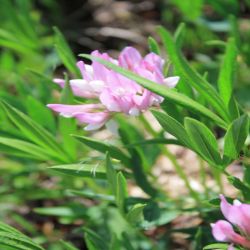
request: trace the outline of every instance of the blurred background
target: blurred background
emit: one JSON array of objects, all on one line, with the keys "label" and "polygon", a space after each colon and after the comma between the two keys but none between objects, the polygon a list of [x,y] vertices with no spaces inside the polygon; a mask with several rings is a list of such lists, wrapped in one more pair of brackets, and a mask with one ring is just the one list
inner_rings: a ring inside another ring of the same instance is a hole
[{"label": "blurred background", "polygon": [[[162,25],[173,33],[181,22],[185,22],[187,27],[183,45],[183,51],[186,57],[200,73],[208,72],[209,82],[216,83],[219,67],[224,50],[224,43],[231,34],[235,34],[240,52],[237,60],[238,64],[237,83],[234,87],[236,97],[244,109],[250,111],[250,0],[222,0],[218,1],[210,0],[153,0],[137,1],[91,0],[87,1],[73,0],[0,0],[0,97],[26,113],[50,131],[55,132],[56,124],[51,113],[42,114],[53,122],[49,123],[28,107],[32,105],[39,107],[50,102],[59,90],[52,82],[54,76],[62,75],[65,70],[55,45],[56,41],[54,27],[59,29],[68,43],[75,57],[81,53],[89,53],[94,50],[107,51],[115,57],[124,46],[133,46],[137,48],[144,54],[148,52],[148,35],[158,40],[156,32],[157,25]],[[0,144],[0,219],[18,228],[23,232],[35,238],[52,250],[62,249],[57,243],[58,239],[63,238],[72,242],[81,249],[85,249],[81,230],[73,231],[77,226],[83,224],[102,225],[101,217],[110,215],[106,215],[102,207],[98,209],[93,206],[95,202],[87,200],[76,201],[70,196],[65,195],[64,190],[68,188],[81,188],[88,184],[95,190],[101,187],[95,187],[89,182],[83,184],[81,179],[70,179],[56,176],[46,170],[43,163],[22,158],[22,154]],[[14,130],[10,131],[4,115],[0,112],[0,135],[16,138],[22,138],[21,134]],[[172,239],[172,244],[176,244],[174,249],[186,249],[187,241],[176,241]],[[38,208],[59,206],[57,209],[43,210]],[[149,232],[148,236],[154,238],[154,232]],[[86,211],[82,207],[93,208]],[[83,218],[91,218],[87,223]]]}]

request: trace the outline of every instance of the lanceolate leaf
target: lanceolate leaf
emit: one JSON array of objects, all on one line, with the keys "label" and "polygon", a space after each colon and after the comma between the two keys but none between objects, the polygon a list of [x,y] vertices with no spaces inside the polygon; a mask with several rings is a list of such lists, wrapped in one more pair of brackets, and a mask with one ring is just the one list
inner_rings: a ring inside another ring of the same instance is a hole
[{"label": "lanceolate leaf", "polygon": [[226,48],[226,51],[224,56],[223,63],[222,63],[219,75],[218,84],[220,95],[227,107],[231,98],[233,88],[234,76],[236,65],[237,49],[234,38],[230,38],[228,41]]},{"label": "lanceolate leaf", "polygon": [[224,155],[232,159],[234,159],[238,158],[239,153],[242,148],[247,137],[249,133],[249,117],[246,115],[244,115],[239,118],[233,121],[234,122],[230,125],[228,130],[225,136],[224,147]]},{"label": "lanceolate leaf", "polygon": [[168,114],[153,110],[152,112],[153,114],[156,118],[165,131],[166,131],[177,138],[181,143],[182,144],[188,147],[190,147],[190,142],[187,134],[184,127],[176,120],[170,116]]},{"label": "lanceolate leaf", "polygon": [[169,58],[176,68],[181,77],[201,94],[211,105],[218,113],[224,120],[229,121],[229,115],[227,111],[226,107],[224,103],[215,89],[200,75],[190,67],[186,60],[181,53],[181,51],[177,48],[174,40],[169,33],[169,32],[162,27],[159,28],[159,33],[162,39],[164,45],[168,53]]},{"label": "lanceolate leaf", "polygon": [[54,27],[55,37],[55,46],[58,54],[60,58],[68,70],[76,75],[76,76],[81,77],[80,71],[79,70],[76,66],[76,60],[70,48],[61,32],[60,32],[58,28]]},{"label": "lanceolate leaf", "polygon": [[23,113],[16,109],[10,105],[3,101],[0,102],[0,103],[11,121],[15,124],[26,137],[30,140],[47,150],[48,154],[50,154],[65,162],[69,161],[69,159],[64,151],[55,139],[50,133],[37,123]]},{"label": "lanceolate leaf", "polygon": [[109,186],[109,188],[113,195],[116,195],[117,184],[116,179],[116,172],[112,164],[108,153],[106,156],[106,170],[107,178]]},{"label": "lanceolate leaf", "polygon": [[[20,151],[27,154],[27,158],[30,155],[31,158],[34,158],[40,160],[48,160],[52,157],[42,148],[41,148],[38,146],[28,142],[20,140],[9,138],[0,137],[0,144],[2,144],[12,148]],[[11,155],[11,152],[10,153]]]},{"label": "lanceolate leaf", "polygon": [[118,148],[108,143],[103,142],[87,137],[84,136],[72,135],[81,142],[95,150],[100,151],[98,152],[107,153],[107,151],[110,155],[112,157],[121,161],[126,165],[129,165],[130,159],[129,157]]},{"label": "lanceolate leaf", "polygon": [[198,153],[207,161],[213,166],[220,167],[222,163],[221,157],[220,156],[218,147],[217,142],[215,137],[212,133],[205,125],[198,121],[190,118],[186,118],[184,124],[185,122],[185,128],[187,132],[189,139],[193,146],[194,150]]},{"label": "lanceolate leaf", "polygon": [[125,199],[126,199],[128,195],[127,190],[127,185],[126,180],[124,176],[120,171],[116,176],[116,203],[120,211],[123,213],[125,212]]},{"label": "lanceolate leaf", "polygon": [[173,90],[167,88],[148,79],[142,77],[130,71],[120,67],[114,64],[100,58],[85,54],[81,54],[80,57],[81,56],[88,59],[99,62],[104,65],[125,76],[130,79],[135,81],[139,84],[153,92],[165,98],[174,103],[178,104],[187,108],[192,112],[196,112],[205,116],[216,122],[219,127],[225,128],[227,127],[227,123],[225,122],[213,112],[208,109],[192,99],[184,95]]},{"label": "lanceolate leaf", "polygon": [[135,204],[129,211],[126,216],[127,220],[131,223],[134,224],[139,221],[143,218],[143,209],[145,208],[146,204],[137,203],[139,204]]},{"label": "lanceolate leaf", "polygon": [[2,246],[13,247],[18,250],[44,250],[43,248],[34,242],[28,237],[23,234],[14,228],[4,223],[0,222],[0,246],[2,250]]},{"label": "lanceolate leaf", "polygon": [[7,232],[0,232],[0,246],[5,246],[14,248],[17,250],[44,250],[42,247],[36,244],[30,239],[26,237],[25,237],[21,234],[14,234]]},{"label": "lanceolate leaf", "polygon": [[66,164],[64,165],[58,165],[50,167],[48,168],[58,172],[64,174],[77,177],[88,177],[92,178],[97,177],[95,178],[105,179],[106,177],[106,172],[105,168],[101,165],[95,164],[97,165],[83,164]]},{"label": "lanceolate leaf", "polygon": [[151,52],[155,52],[154,53],[159,55],[160,54],[160,50],[159,46],[157,42],[154,38],[150,37],[148,39],[149,48]]},{"label": "lanceolate leaf", "polygon": [[61,240],[60,242],[62,246],[63,246],[65,250],[80,250],[72,245],[72,244]]}]

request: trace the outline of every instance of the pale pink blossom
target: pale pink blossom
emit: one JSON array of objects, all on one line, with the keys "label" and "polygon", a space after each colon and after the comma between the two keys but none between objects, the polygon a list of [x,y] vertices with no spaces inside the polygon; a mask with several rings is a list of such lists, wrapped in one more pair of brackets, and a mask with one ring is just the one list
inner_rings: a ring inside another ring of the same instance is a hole
[{"label": "pale pink blossom", "polygon": [[[246,249],[250,249],[250,204],[242,204],[239,200],[234,200],[233,206],[228,202],[223,195],[220,195],[221,202],[220,206],[223,214],[228,221],[222,220],[217,221],[215,224],[212,224],[212,233],[216,240],[224,242],[228,242],[232,243],[237,244],[246,248]],[[237,227],[240,233],[236,233],[233,228],[232,224]],[[229,249],[233,249],[232,244]]]},{"label": "pale pink blossom", "polygon": [[[135,82],[95,61],[89,66],[82,61],[78,61],[77,65],[81,73],[83,79],[74,79],[69,81],[70,86],[74,95],[92,100],[93,104],[72,105],[54,104],[49,104],[48,107],[59,113],[63,116],[70,117],[74,117],[82,123],[88,124],[87,130],[93,129],[97,129],[104,125],[112,116],[116,112],[120,112],[132,116],[136,116],[153,106],[157,106],[163,101],[162,97],[144,88]],[[127,69],[141,76],[151,80],[158,84],[166,86],[166,89],[175,87],[179,79],[179,76],[169,77],[165,78],[163,72],[164,60],[159,56],[151,52],[143,58],[135,48],[127,47],[120,53],[118,60],[113,59],[106,53],[101,54],[97,51],[92,52],[91,55],[102,58],[119,66]],[[61,79],[54,79],[55,83],[64,88],[65,82]]]}]

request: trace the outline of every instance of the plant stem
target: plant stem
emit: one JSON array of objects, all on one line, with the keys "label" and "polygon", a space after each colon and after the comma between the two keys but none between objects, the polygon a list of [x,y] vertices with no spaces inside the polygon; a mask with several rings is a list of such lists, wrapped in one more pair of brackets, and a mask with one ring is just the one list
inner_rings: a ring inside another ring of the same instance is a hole
[{"label": "plant stem", "polygon": [[[200,203],[200,200],[198,195],[196,191],[194,191],[190,184],[187,176],[183,170],[182,166],[180,165],[179,164],[175,157],[165,146],[161,145],[159,145],[160,149],[161,149],[163,154],[170,160],[176,171],[176,172],[178,175],[183,181],[190,194],[194,200],[198,203]],[[157,137],[158,135],[157,133],[151,126],[142,114],[140,117],[141,122],[142,122],[146,129],[153,137]]]},{"label": "plant stem", "polygon": [[209,199],[209,190],[206,183],[206,177],[205,162],[199,157],[198,157],[200,165],[200,175],[202,186],[204,187],[205,195],[206,199]]}]

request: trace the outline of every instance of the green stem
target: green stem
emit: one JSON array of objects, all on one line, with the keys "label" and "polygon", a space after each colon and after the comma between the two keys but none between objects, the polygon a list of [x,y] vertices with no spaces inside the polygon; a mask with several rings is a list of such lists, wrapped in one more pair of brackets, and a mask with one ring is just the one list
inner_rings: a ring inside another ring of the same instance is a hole
[{"label": "green stem", "polygon": [[[221,174],[221,170],[217,169],[216,168],[212,166],[211,169],[212,173],[217,184],[219,188],[220,192],[221,193],[225,192],[224,191],[223,185],[221,177],[222,176]],[[226,174],[225,170],[224,173]]]},{"label": "green stem", "polygon": [[[159,145],[160,149],[161,149],[163,154],[170,160],[174,167],[176,171],[176,172],[183,181],[190,194],[197,203],[200,203],[200,200],[198,195],[196,191],[194,191],[190,184],[187,176],[183,170],[182,166],[180,165],[179,164],[175,157],[165,146],[161,145]],[[157,137],[158,135],[157,133],[151,126],[142,114],[140,117],[141,122],[142,122],[146,129],[153,137]]]},{"label": "green stem", "polygon": [[200,165],[200,174],[201,182],[205,192],[205,195],[206,199],[209,199],[209,191],[206,180],[206,175],[205,162],[199,157],[198,157]]}]

